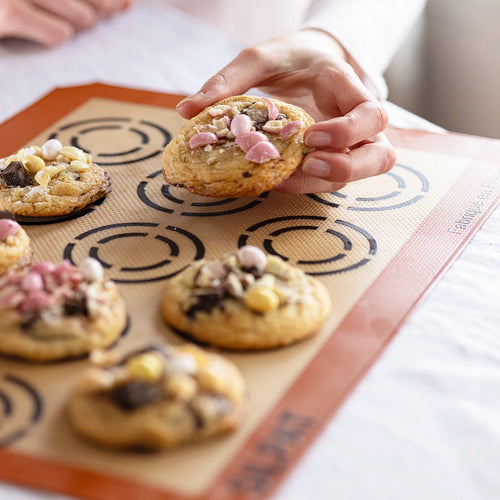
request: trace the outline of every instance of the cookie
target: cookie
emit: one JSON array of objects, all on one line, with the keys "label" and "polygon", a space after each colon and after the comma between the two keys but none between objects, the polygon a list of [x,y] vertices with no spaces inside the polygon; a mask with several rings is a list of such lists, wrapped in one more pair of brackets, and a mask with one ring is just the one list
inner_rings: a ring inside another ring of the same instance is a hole
[{"label": "cookie", "polygon": [[30,245],[30,241],[28,236],[24,230],[17,222],[12,219],[12,213],[5,211],[0,211],[0,275],[1,275],[12,269],[20,269],[27,266],[31,263],[33,253]]},{"label": "cookie", "polygon": [[244,380],[238,370],[231,362],[216,354],[205,352],[193,345],[187,344],[182,346],[150,347],[128,355],[119,363],[90,368],[78,381],[68,403],[68,414],[74,429],[84,437],[94,442],[108,446],[125,448],[134,447],[153,449],[169,448],[183,443],[197,441],[233,430],[241,420],[246,392]]},{"label": "cookie", "polygon": [[325,321],[331,309],[331,302],[327,291],[322,283],[275,256],[268,256],[258,248],[251,246],[244,246],[234,253],[228,254],[218,261],[197,261],[169,281],[163,297],[161,308],[165,321],[174,328],[201,342],[220,347],[232,349],[263,349],[286,345],[313,335]]},{"label": "cookie", "polygon": [[242,95],[225,99],[207,108],[188,122],[177,136],[166,146],[163,157],[163,174],[167,183],[184,188],[195,194],[212,197],[247,197],[256,196],[275,187],[292,174],[302,162],[309,149],[303,144],[303,133],[314,121],[306,112],[295,106],[273,99]]},{"label": "cookie", "polygon": [[113,282],[104,278],[102,266],[97,260],[88,258],[78,267],[64,261],[56,265],[50,262],[39,262],[21,271],[11,271],[0,278],[0,353],[33,361],[51,361],[85,354],[96,348],[108,347],[122,334],[127,321],[125,304]]},{"label": "cookie", "polygon": [[111,186],[110,178],[101,167],[92,162],[91,156],[80,149],[72,146],[63,146],[57,139],[51,139],[40,147],[32,146],[0,160],[0,210],[9,210],[21,221],[25,218],[55,218],[80,212],[89,205],[104,197],[110,192]]}]

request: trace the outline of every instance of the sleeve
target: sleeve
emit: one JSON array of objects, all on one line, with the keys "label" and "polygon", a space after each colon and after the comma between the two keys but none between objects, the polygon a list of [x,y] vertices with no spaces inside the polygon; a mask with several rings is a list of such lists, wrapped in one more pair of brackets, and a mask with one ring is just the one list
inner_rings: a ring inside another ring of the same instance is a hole
[{"label": "sleeve", "polygon": [[355,69],[367,87],[383,100],[387,97],[387,87],[382,75],[394,54],[423,9],[427,0],[312,0],[309,7],[303,27],[320,29],[329,33],[342,45],[348,54],[348,60]]}]

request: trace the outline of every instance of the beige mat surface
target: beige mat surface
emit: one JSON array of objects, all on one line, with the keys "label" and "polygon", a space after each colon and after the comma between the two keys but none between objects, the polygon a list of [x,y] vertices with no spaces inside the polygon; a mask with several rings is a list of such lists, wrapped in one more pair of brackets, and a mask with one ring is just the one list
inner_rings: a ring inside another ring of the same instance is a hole
[{"label": "beige mat surface", "polygon": [[[68,425],[64,407],[73,381],[88,365],[86,358],[41,366],[0,358],[0,470],[0,477],[96,498],[106,498],[104,491],[122,493],[121,498],[134,498],[134,487],[150,492],[150,498],[185,497],[202,498],[268,495],[395,332],[402,319],[474,231],[498,198],[498,173],[488,159],[478,163],[483,146],[469,149],[465,155],[413,148],[411,141],[397,149],[398,161],[391,173],[351,184],[339,193],[292,196],[271,192],[252,199],[223,199],[203,198],[164,184],[161,174],[161,151],[184,123],[161,95],[129,98],[126,91],[98,86],[84,88],[88,95],[67,106],[71,109],[22,144],[40,144],[52,136],[90,152],[111,176],[113,191],[101,204],[72,219],[55,223],[24,226],[31,238],[36,260],[58,261],[66,258],[77,264],[89,255],[101,261],[107,276],[117,281],[129,309],[129,327],[114,349],[122,352],[154,342],[179,343],[186,341],[163,323],[158,308],[167,280],[195,259],[215,257],[249,243],[281,256],[325,282],[335,307],[323,329],[313,338],[290,347],[259,353],[221,352],[238,365],[249,385],[249,406],[243,425],[232,435],[158,454],[125,453],[98,448],[79,439]],[[19,470],[25,463],[39,471],[34,478],[24,478]],[[328,386],[324,377],[336,377]]]}]

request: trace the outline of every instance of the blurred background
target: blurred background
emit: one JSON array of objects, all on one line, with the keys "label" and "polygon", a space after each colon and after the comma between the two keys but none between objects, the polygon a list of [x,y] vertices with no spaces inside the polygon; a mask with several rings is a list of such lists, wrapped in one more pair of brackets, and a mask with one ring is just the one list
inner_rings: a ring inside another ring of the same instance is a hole
[{"label": "blurred background", "polygon": [[385,75],[389,88],[389,100],[449,130],[500,139],[500,0],[428,0],[426,9],[393,60]]}]

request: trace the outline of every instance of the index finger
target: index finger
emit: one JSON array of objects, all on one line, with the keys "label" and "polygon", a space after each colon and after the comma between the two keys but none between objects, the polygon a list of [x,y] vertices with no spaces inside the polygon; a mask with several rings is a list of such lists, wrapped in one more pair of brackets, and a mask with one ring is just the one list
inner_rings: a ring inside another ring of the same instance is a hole
[{"label": "index finger", "polygon": [[[349,65],[338,65],[327,67],[315,83],[314,90],[315,100],[319,110],[326,114],[341,111],[342,116],[319,122],[313,125],[305,132],[304,137],[305,142],[308,146],[335,149],[351,147],[358,143],[383,131],[387,125],[388,119],[387,114],[381,103],[366,88]],[[335,110],[331,104],[335,102]],[[323,133],[318,136],[317,133]],[[322,138],[318,141],[318,137]]]}]

